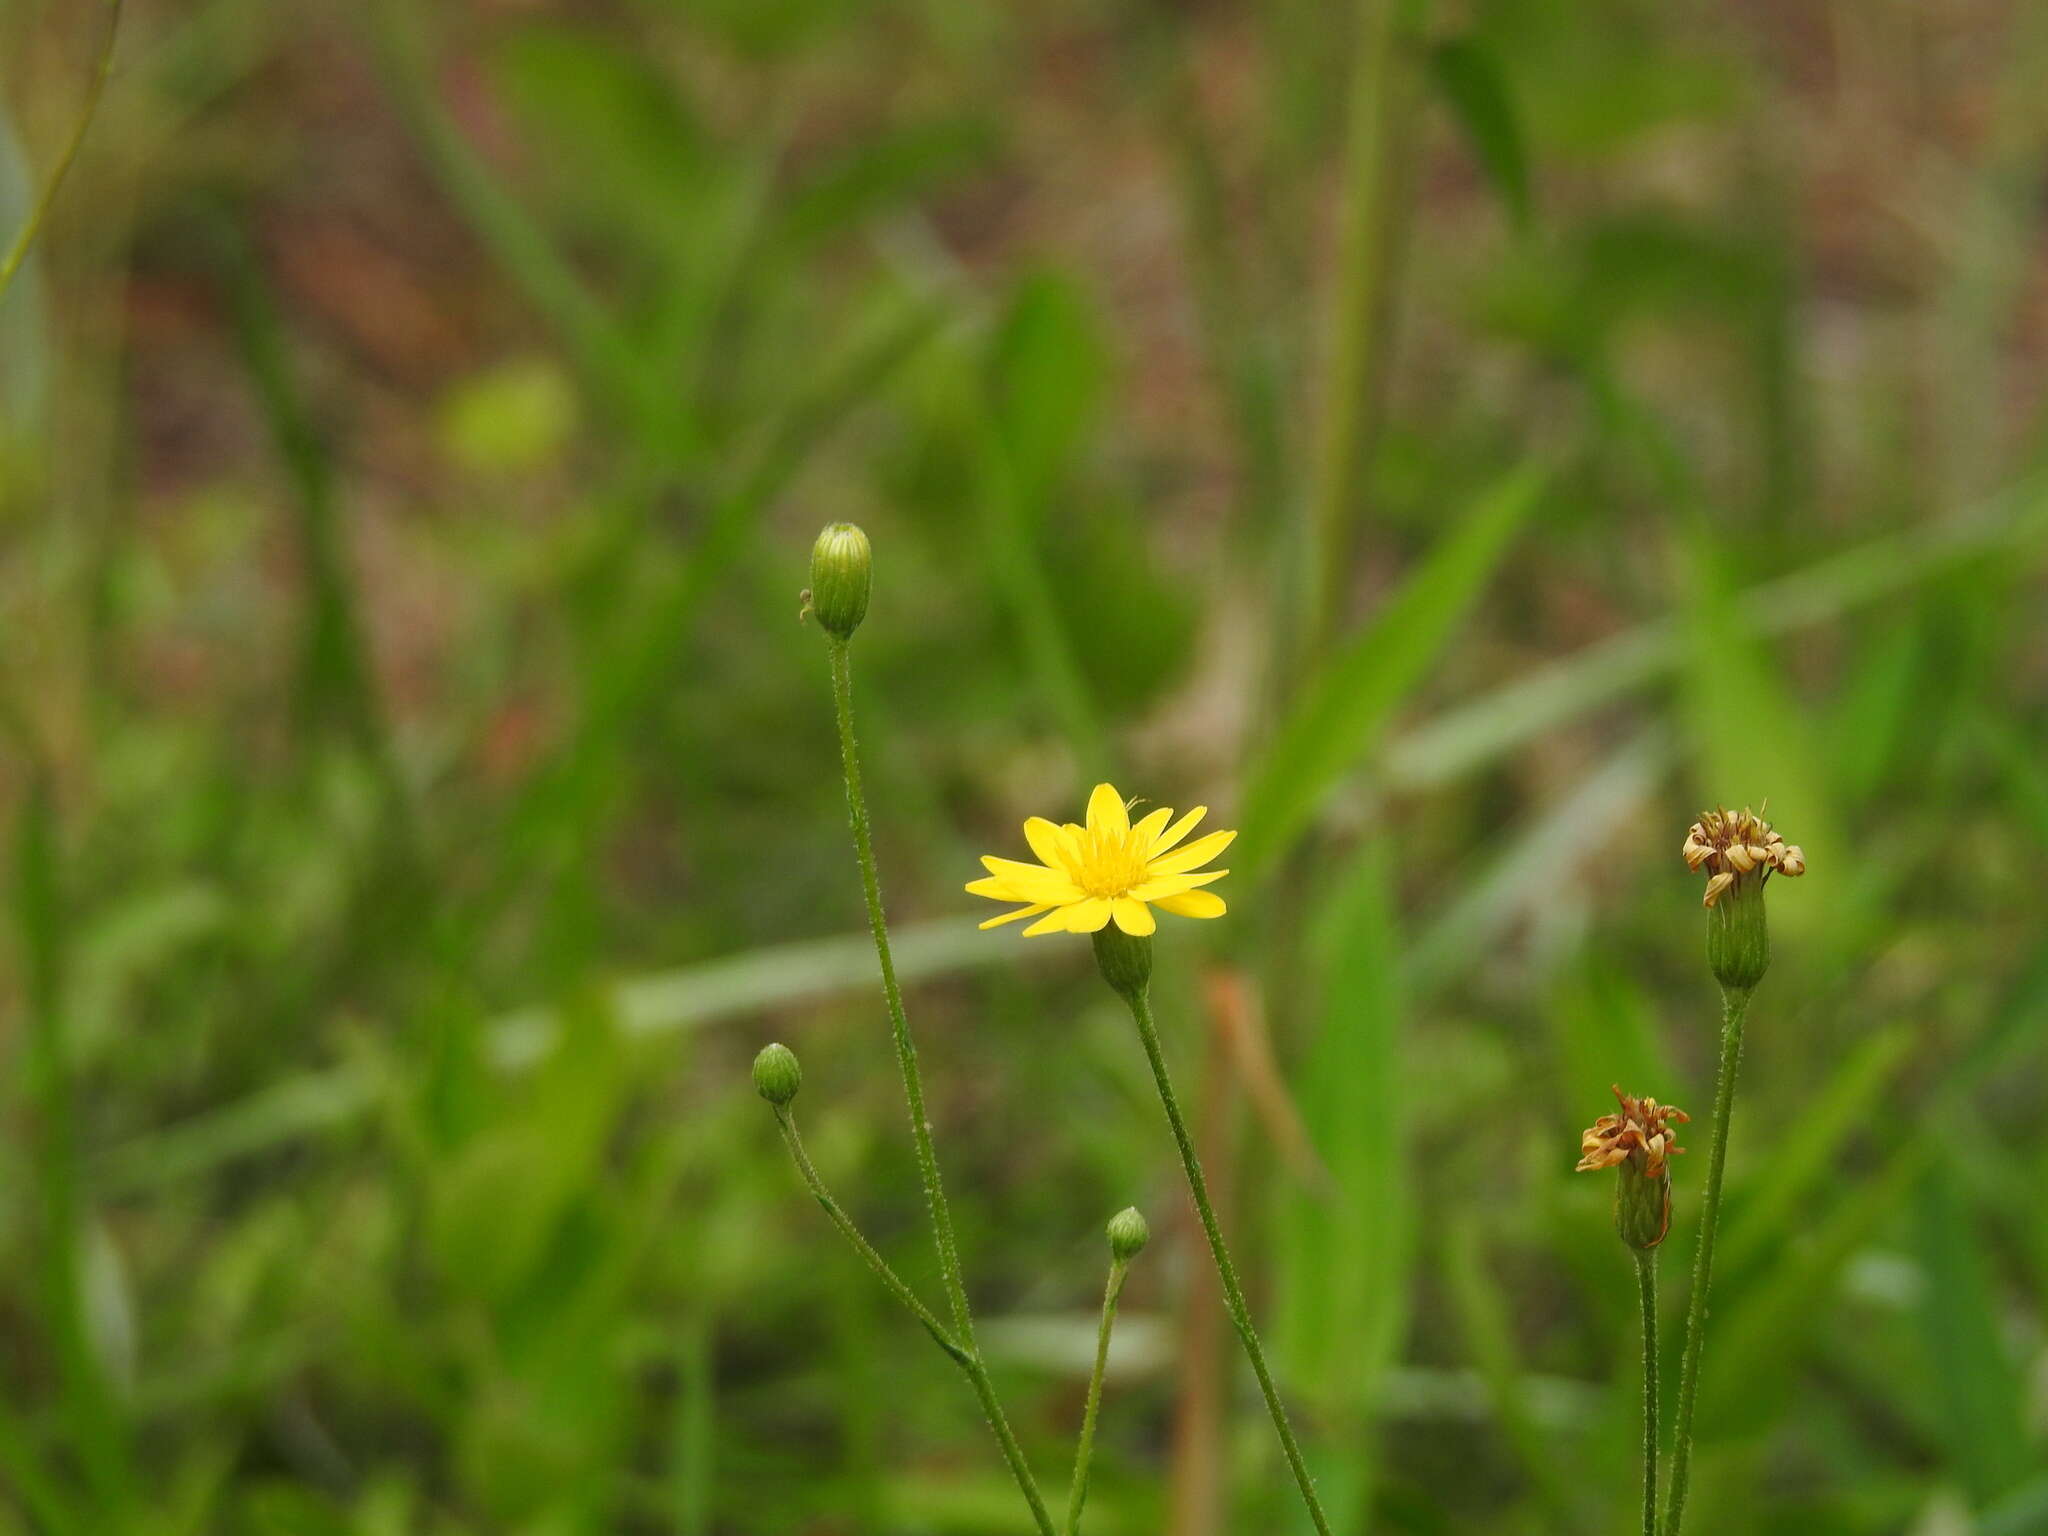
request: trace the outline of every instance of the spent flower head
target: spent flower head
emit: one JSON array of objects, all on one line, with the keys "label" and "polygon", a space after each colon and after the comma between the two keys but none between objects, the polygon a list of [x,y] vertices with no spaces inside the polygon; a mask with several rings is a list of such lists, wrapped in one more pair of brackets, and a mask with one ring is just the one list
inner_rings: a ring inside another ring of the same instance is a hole
[{"label": "spent flower head", "polygon": [[1806,872],[1802,849],[1786,843],[1765,819],[1746,808],[1738,813],[1721,808],[1704,812],[1689,829],[1680,854],[1690,870],[1709,874],[1703,904],[1712,909],[1725,892],[1739,885],[1761,887],[1773,872],[1796,877]]},{"label": "spent flower head", "polygon": [[1604,1115],[1582,1134],[1581,1158],[1576,1171],[1618,1169],[1615,1211],[1616,1231],[1629,1246],[1644,1252],[1659,1246],[1668,1232],[1670,1219],[1670,1158],[1685,1151],[1677,1145],[1674,1124],[1688,1123],[1690,1116],[1653,1098],[1626,1095],[1616,1084],[1613,1088],[1621,1113]]},{"label": "spent flower head", "polygon": [[1189,918],[1215,918],[1227,911],[1223,899],[1200,888],[1224,876],[1229,870],[1197,870],[1232,842],[1235,831],[1217,831],[1183,843],[1207,811],[1199,805],[1175,821],[1172,810],[1159,807],[1133,824],[1125,802],[1112,785],[1097,784],[1088,802],[1085,826],[1032,817],[1023,824],[1024,837],[1041,862],[1034,864],[985,855],[986,876],[965,885],[969,893],[1021,905],[980,925],[985,929],[1023,918],[1036,917],[1025,936],[1062,932],[1096,934],[1112,923],[1124,934],[1140,938],[1156,931],[1153,908]]}]

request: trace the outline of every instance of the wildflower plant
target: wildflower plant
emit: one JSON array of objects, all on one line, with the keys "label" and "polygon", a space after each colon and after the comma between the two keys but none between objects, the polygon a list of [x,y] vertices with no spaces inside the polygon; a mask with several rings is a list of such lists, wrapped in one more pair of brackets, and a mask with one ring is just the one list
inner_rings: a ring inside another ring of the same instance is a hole
[{"label": "wildflower plant", "polygon": [[1132,824],[1128,805],[1113,786],[1102,782],[1090,793],[1085,826],[1033,817],[1024,824],[1025,839],[1042,862],[1035,865],[985,855],[986,876],[967,885],[968,892],[1022,905],[983,924],[984,928],[1036,916],[1025,937],[1061,931],[1090,934],[1099,968],[1108,985],[1127,1003],[1138,1031],[1224,1291],[1226,1309],[1245,1349],[1288,1462],[1317,1531],[1327,1536],[1330,1528],[1274,1381],[1214,1210],[1205,1177],[1170,1077],[1148,996],[1153,963],[1154,907],[1179,915],[1206,919],[1224,914],[1225,902],[1202,887],[1229,872],[1196,870],[1227,847],[1236,833],[1220,830],[1179,846],[1207,812],[1199,806],[1177,820],[1163,807]]},{"label": "wildflower plant", "polygon": [[1673,1125],[1689,1122],[1687,1113],[1653,1099],[1627,1095],[1616,1085],[1612,1088],[1620,1112],[1603,1115],[1583,1133],[1577,1171],[1616,1170],[1615,1223],[1617,1234],[1633,1254],[1638,1280],[1643,1348],[1643,1457],[1642,1524],[1644,1536],[1656,1536],[1660,1399],[1658,1353],[1656,1251],[1668,1234],[1671,1217],[1671,1158],[1682,1153]]},{"label": "wildflower plant", "polygon": [[[851,832],[950,1319],[941,1319],[882,1257],[828,1190],[801,1140],[791,1108],[803,1081],[795,1054],[777,1042],[763,1048],[752,1067],[756,1091],[769,1103],[798,1173],[834,1227],[969,1380],[1040,1536],[1058,1536],[1054,1521],[995,1391],[976,1337],[959,1251],[929,1122],[920,1068],[894,964],[861,777],[853,720],[849,641],[868,613],[872,589],[873,551],[864,531],[844,522],[823,529],[813,547],[810,585],[802,595],[802,616],[815,620],[825,635]],[[1110,892],[1107,874],[1138,843],[1125,819],[1118,838],[1075,842],[1090,884],[1054,884],[1052,869],[1020,865],[1005,879],[1027,883],[1024,915],[1051,911],[1061,927],[1115,920],[1152,931],[1147,903],[1194,895],[1205,878],[1179,874],[1204,860],[1230,838],[1206,838],[1167,859],[1175,868],[1162,871],[1156,858],[1145,865],[1154,888],[1141,898],[1131,881]],[[1141,1213],[1128,1208],[1109,1220],[1110,1263],[1095,1357],[1071,1481],[1065,1536],[1077,1536],[1087,1491],[1097,1415],[1117,1306],[1130,1265],[1149,1236]],[[1182,904],[1197,916],[1220,914],[1222,902]],[[1050,847],[1057,853],[1080,828],[1067,828]],[[1200,819],[1199,810],[1182,821],[1175,842]],[[1159,840],[1153,825],[1145,832],[1148,854]],[[1051,931],[1043,920],[1030,931]]]},{"label": "wildflower plant", "polygon": [[1764,894],[1773,875],[1801,876],[1807,867],[1802,849],[1786,841],[1759,812],[1716,809],[1704,812],[1688,830],[1680,853],[1689,870],[1709,876],[1702,900],[1707,912],[1707,959],[1722,994],[1723,1027],[1698,1238],[1682,1353],[1670,1486],[1664,1514],[1664,1536],[1679,1536],[1689,1486],[1692,1434],[1730,1122],[1741,1054],[1744,1023],[1752,993],[1768,969],[1771,957]]}]

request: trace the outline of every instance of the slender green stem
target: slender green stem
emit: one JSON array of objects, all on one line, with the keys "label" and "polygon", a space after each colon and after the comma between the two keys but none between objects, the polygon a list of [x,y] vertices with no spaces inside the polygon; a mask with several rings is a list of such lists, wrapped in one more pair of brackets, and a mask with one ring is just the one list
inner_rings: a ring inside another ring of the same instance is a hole
[{"label": "slender green stem", "polygon": [[830,1193],[809,1158],[787,1106],[774,1107],[778,1126],[806,1185],[828,1217],[888,1289],[924,1327],[930,1336],[967,1376],[974,1389],[1003,1454],[1043,1536],[1056,1536],[1054,1524],[1019,1444],[1001,1408],[984,1363],[976,1350],[961,1345],[865,1238]]},{"label": "slender green stem", "polygon": [[887,1288],[912,1313],[942,1349],[957,1362],[965,1364],[970,1358],[937,1318],[868,1241],[828,1191],[807,1154],[788,1108],[777,1105],[774,1110],[778,1126],[806,1185],[825,1213]]},{"label": "slender green stem", "polygon": [[122,0],[111,0],[98,57],[83,104],[65,145],[29,215],[4,257],[0,259],[0,295],[4,295],[31,247],[81,147],[96,113],[110,70],[120,22]]},{"label": "slender green stem", "polygon": [[1667,1501],[1665,1529],[1668,1536],[1679,1533],[1689,1482],[1693,1416],[1698,1386],[1714,1246],[1721,1202],[1729,1125],[1741,1054],[1743,1024],[1751,994],[1744,989],[1723,988],[1724,1016],[1718,1079],[1710,1135],[1710,1147],[1699,1234],[1682,1354],[1669,1496]]},{"label": "slender green stem", "polygon": [[1330,1536],[1331,1530],[1271,1374],[1215,1214],[1199,1159],[1173,1090],[1146,991],[1139,989],[1124,993],[1140,1033],[1160,1097],[1179,1150],[1187,1181],[1224,1289],[1227,1310],[1245,1348],[1289,1464],[1319,1536]]},{"label": "slender green stem", "polygon": [[1656,1536],[1658,1473],[1658,1411],[1659,1407],[1656,1249],[1634,1251],[1638,1276],[1643,1346],[1643,1536]]},{"label": "slender green stem", "polygon": [[849,814],[871,932],[878,959],[923,1187],[932,1225],[944,1284],[960,1342],[969,1353],[975,1352],[974,1332],[950,1212],[943,1188],[928,1119],[918,1064],[895,971],[881,895],[853,725],[850,664],[847,641],[827,635],[833,693]]},{"label": "slender green stem", "polygon": [[1065,1536],[1077,1536],[1088,1489],[1095,1430],[1109,1347],[1118,1303],[1128,1270],[1128,1259],[1113,1258],[1106,1286],[1094,1363],[1088,1387],[1070,1492]]}]

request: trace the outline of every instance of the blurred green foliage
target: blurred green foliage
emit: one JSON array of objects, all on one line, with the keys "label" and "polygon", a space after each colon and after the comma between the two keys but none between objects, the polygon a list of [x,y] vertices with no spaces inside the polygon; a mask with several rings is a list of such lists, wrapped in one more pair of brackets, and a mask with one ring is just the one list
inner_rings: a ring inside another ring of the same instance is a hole
[{"label": "blurred green foliage", "polygon": [[[0,1530],[57,1533],[1004,1533],[1025,1520],[961,1384],[804,1201],[746,1071],[767,1038],[801,1050],[812,1155],[894,1265],[938,1295],[846,838],[818,636],[796,623],[805,549],[836,518],[874,535],[878,585],[855,651],[869,794],[971,1283],[1011,1415],[1048,1488],[1062,1486],[1092,1345],[1104,1218],[1136,1202],[1156,1234],[1125,1295],[1088,1512],[1099,1533],[1293,1531],[1301,1515],[1220,1320],[1135,1040],[1077,944],[974,932],[959,886],[1026,814],[1074,815],[1097,778],[1244,826],[1228,921],[1163,937],[1158,1006],[1311,1457],[1347,1532],[1616,1530],[1635,1505],[1635,1301],[1600,1183],[1568,1171],[1610,1081],[1705,1111],[1717,1013],[1679,838],[1701,801],[1761,802],[1812,863],[1772,895],[1778,957],[1753,1009],[1702,1403],[1694,1530],[2006,1536],[2047,1529],[2042,861],[2048,847],[2041,251],[2048,25],[2011,0],[1683,8],[1620,0],[1170,6],[1155,0],[630,0],[525,5],[132,0],[106,101],[34,258],[0,305],[0,798],[10,849],[0,1043]],[[90,64],[91,6],[0,10],[0,212],[12,230],[72,120]],[[1673,1255],[1690,1256],[1693,1170],[1681,1160]],[[1674,1341],[1684,1261],[1664,1265]]]}]

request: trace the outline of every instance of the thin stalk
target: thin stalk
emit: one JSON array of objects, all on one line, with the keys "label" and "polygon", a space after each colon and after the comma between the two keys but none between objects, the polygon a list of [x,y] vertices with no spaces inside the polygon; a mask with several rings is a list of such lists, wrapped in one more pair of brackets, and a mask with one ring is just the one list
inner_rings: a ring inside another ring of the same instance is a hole
[{"label": "thin stalk", "polygon": [[1020,1446],[1001,1408],[984,1363],[975,1349],[962,1346],[866,1239],[829,1192],[809,1158],[787,1106],[775,1106],[777,1124],[806,1185],[828,1217],[895,1298],[907,1308],[950,1359],[958,1365],[972,1385],[1006,1461],[1030,1509],[1041,1536],[1056,1536],[1055,1527]]},{"label": "thin stalk", "polygon": [[4,295],[24,260],[60,190],[94,120],[109,73],[119,30],[122,0],[111,0],[97,61],[87,88],[87,95],[65,145],[25,223],[0,262],[0,295]]},{"label": "thin stalk", "polygon": [[1178,1147],[1190,1191],[1206,1234],[1224,1291],[1227,1310],[1245,1348],[1290,1467],[1319,1536],[1330,1536],[1331,1530],[1268,1366],[1260,1339],[1252,1323],[1239,1280],[1215,1216],[1202,1168],[1173,1090],[1146,991],[1139,989],[1124,993],[1141,1036],[1165,1112]]},{"label": "thin stalk", "polygon": [[860,870],[871,935],[877,953],[919,1167],[945,1287],[960,1343],[970,1355],[976,1352],[973,1325],[950,1214],[935,1153],[917,1061],[893,961],[860,771],[852,714],[850,662],[846,640],[827,635],[840,750],[850,822]]},{"label": "thin stalk", "polygon": [[1120,1294],[1127,1276],[1129,1260],[1113,1257],[1107,1280],[1094,1362],[1088,1387],[1070,1490],[1065,1536],[1077,1536],[1088,1489],[1098,1411],[1106,1368],[1107,1357]]},{"label": "thin stalk", "polygon": [[1330,352],[1321,387],[1308,546],[1307,621],[1294,660],[1318,656],[1335,621],[1350,564],[1355,520],[1370,449],[1370,430],[1385,375],[1393,244],[1391,232],[1400,183],[1393,151],[1407,97],[1395,84],[1399,7],[1395,0],[1361,0],[1356,13],[1357,41],[1350,82],[1343,221],[1337,288],[1332,300]]},{"label": "thin stalk", "polygon": [[1743,1024],[1751,994],[1745,989],[1723,988],[1724,1016],[1717,1088],[1710,1133],[1710,1146],[1697,1249],[1682,1354],[1670,1489],[1666,1510],[1665,1536],[1678,1536],[1688,1491],[1693,1417],[1699,1379],[1713,1254],[1721,1202],[1729,1125],[1741,1054]]},{"label": "thin stalk", "polygon": [[1658,1469],[1659,1344],[1657,1322],[1656,1249],[1636,1250],[1634,1254],[1638,1275],[1643,1345],[1643,1536],[1656,1536]]}]

